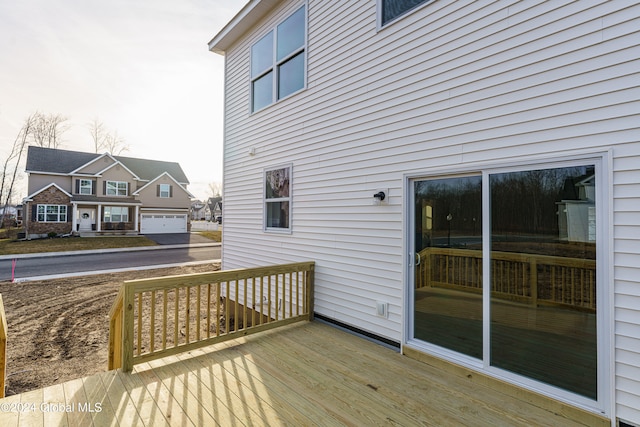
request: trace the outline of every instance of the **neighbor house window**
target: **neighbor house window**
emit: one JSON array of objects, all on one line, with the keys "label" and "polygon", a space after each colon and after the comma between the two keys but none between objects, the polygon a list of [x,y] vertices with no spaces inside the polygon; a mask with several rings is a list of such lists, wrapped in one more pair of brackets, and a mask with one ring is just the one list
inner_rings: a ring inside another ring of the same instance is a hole
[{"label": "neighbor house window", "polygon": [[79,186],[78,193],[81,194],[89,195],[93,194],[92,187],[93,184],[92,180],[83,179],[79,179]]},{"label": "neighbor house window", "polygon": [[382,26],[399,16],[404,14],[409,11],[415,8],[433,0],[380,0],[381,4],[381,18]]},{"label": "neighbor house window", "polygon": [[305,83],[306,43],[306,22],[305,7],[303,6],[291,15],[252,46],[251,51],[251,112],[257,111],[304,88]]},{"label": "neighbor house window", "polygon": [[105,181],[105,195],[112,196],[127,196],[128,192],[128,183],[119,181]]},{"label": "neighbor house window", "polygon": [[37,222],[67,222],[67,205],[46,205],[39,204],[37,207]]},{"label": "neighbor house window", "polygon": [[291,166],[268,170],[265,171],[265,229],[270,230],[290,230],[291,205],[290,192],[290,188]]},{"label": "neighbor house window", "polygon": [[104,222],[129,222],[129,207],[107,206],[104,209]]},{"label": "neighbor house window", "polygon": [[171,185],[167,184],[159,184],[158,190],[158,194],[160,198],[167,198],[171,197]]}]

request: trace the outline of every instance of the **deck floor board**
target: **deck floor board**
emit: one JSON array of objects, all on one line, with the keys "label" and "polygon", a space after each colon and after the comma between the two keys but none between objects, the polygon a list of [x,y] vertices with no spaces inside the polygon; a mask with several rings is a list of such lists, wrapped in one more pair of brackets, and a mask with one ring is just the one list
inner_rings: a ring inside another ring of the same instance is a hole
[{"label": "deck floor board", "polygon": [[[522,399],[442,370],[437,367],[401,355],[394,350],[318,322],[297,324],[136,365],[130,374],[111,371],[2,399],[0,403],[33,403],[38,410],[28,413],[0,412],[0,425],[5,426],[181,426],[356,426],[366,425],[433,426],[463,425],[476,426],[582,425]],[[74,410],[67,412],[41,412],[40,404],[69,404]],[[96,409],[97,402],[100,411],[81,411],[80,407]]]}]

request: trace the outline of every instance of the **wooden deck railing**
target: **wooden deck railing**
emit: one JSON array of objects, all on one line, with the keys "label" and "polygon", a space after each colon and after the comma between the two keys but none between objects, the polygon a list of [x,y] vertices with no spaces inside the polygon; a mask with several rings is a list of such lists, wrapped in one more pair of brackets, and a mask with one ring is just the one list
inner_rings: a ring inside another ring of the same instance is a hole
[{"label": "wooden deck railing", "polygon": [[[491,292],[494,297],[536,305],[561,305],[588,311],[595,311],[596,305],[595,260],[492,251],[491,256]],[[419,252],[421,262],[416,271],[416,288],[435,287],[457,289],[482,293],[482,251],[444,248],[426,248]]]},{"label": "wooden deck railing", "polygon": [[313,320],[313,285],[315,264],[311,262],[299,263],[244,269],[231,270],[128,281],[124,282],[110,311],[109,370],[121,368],[125,371],[131,371],[135,363],[140,363],[303,320]]},{"label": "wooden deck railing", "polygon": [[7,325],[2,296],[0,293],[0,398],[5,397],[6,371],[6,360],[7,337]]}]

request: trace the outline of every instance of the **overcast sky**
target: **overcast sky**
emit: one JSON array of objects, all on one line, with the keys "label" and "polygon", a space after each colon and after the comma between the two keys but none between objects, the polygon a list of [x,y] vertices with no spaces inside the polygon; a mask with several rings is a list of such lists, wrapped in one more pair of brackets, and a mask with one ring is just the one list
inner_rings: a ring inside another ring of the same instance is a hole
[{"label": "overcast sky", "polygon": [[208,183],[222,180],[223,57],[208,51],[206,43],[246,4],[246,0],[0,0],[0,162],[4,160],[25,118],[35,111],[66,116],[71,127],[63,136],[62,149],[93,152],[93,145],[87,124],[97,117],[109,129],[117,132],[131,148],[121,155],[179,162],[191,183],[189,189],[198,198],[208,197]]}]

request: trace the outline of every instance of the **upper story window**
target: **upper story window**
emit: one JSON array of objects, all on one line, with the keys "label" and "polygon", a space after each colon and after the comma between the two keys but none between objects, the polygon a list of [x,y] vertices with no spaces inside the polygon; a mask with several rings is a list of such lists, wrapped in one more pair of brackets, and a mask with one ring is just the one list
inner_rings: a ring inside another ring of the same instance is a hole
[{"label": "upper story window", "polygon": [[81,179],[80,178],[78,187],[79,187],[77,192],[80,194],[90,195],[93,194],[93,181],[88,179]]},{"label": "upper story window", "polygon": [[257,111],[304,88],[305,84],[306,42],[306,20],[305,7],[303,6],[268,33],[251,47],[251,112]]},{"label": "upper story window", "polygon": [[128,196],[128,183],[119,181],[105,181],[105,195],[110,196]]},{"label": "upper story window", "polygon": [[381,8],[381,22],[383,26],[389,22],[422,4],[432,1],[433,0],[380,0]]},{"label": "upper story window", "polygon": [[169,184],[159,184],[158,187],[158,196],[161,198],[167,198],[171,197],[171,185]]}]

